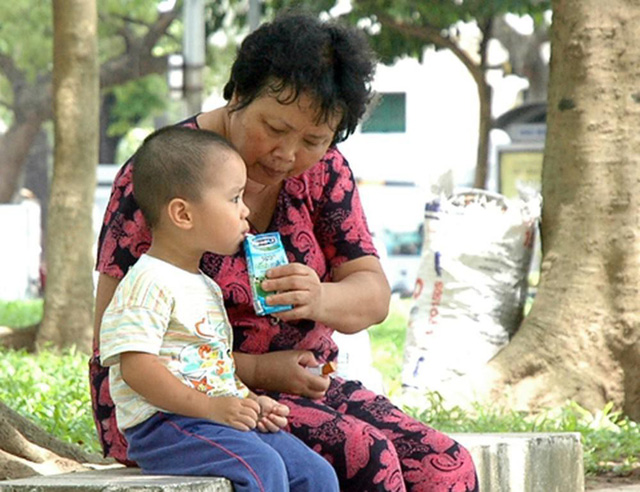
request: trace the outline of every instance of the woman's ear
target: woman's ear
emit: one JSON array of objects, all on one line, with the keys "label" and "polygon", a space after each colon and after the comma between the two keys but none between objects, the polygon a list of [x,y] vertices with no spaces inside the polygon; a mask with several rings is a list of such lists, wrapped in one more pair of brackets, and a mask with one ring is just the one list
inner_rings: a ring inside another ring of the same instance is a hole
[{"label": "woman's ear", "polygon": [[189,203],[181,198],[174,198],[168,203],[167,208],[168,215],[170,222],[174,224],[175,226],[185,230],[190,229],[193,225],[193,218]]}]

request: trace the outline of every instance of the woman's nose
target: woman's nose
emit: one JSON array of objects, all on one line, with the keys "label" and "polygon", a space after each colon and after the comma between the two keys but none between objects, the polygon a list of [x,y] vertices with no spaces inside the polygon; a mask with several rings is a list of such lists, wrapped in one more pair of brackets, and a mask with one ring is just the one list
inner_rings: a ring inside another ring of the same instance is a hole
[{"label": "woman's nose", "polygon": [[289,138],[285,138],[280,140],[274,151],[274,155],[279,159],[285,162],[289,163],[295,161],[296,148],[296,144],[293,139]]}]

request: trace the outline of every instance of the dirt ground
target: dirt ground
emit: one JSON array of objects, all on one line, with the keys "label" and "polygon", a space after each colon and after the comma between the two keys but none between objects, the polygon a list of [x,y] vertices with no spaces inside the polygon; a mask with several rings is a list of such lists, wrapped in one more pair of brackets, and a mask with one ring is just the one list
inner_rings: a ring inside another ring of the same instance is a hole
[{"label": "dirt ground", "polygon": [[640,469],[634,469],[628,476],[610,476],[604,475],[595,477],[589,476],[585,478],[585,491],[597,491],[603,489],[614,490],[618,487],[625,491],[631,492],[635,490],[640,491]]}]

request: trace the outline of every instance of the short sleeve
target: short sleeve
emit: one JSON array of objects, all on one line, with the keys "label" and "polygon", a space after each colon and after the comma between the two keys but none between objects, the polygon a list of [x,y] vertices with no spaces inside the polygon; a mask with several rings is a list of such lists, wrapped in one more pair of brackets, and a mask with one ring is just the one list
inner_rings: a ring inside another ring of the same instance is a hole
[{"label": "short sleeve", "polygon": [[138,278],[136,282],[128,282],[128,276],[118,287],[110,304],[104,314],[100,331],[100,342],[102,365],[107,366],[117,364],[121,353],[134,351],[155,354],[159,354],[165,332],[169,324],[172,308],[171,297],[167,295],[165,291],[154,284]]},{"label": "short sleeve", "polygon": [[321,178],[312,181],[317,185],[322,185],[320,190],[310,190],[317,200],[315,227],[315,233],[322,248],[326,259],[333,268],[340,266],[344,262],[368,255],[378,256],[370,233],[353,174],[346,160],[337,149],[331,149],[323,159],[324,165],[317,168],[322,172]]}]

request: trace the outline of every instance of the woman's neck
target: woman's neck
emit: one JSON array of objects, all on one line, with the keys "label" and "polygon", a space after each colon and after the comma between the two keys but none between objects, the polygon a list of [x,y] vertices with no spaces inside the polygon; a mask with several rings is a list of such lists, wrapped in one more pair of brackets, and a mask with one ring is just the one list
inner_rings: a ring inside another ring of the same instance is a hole
[{"label": "woman's neck", "polygon": [[222,107],[203,113],[197,116],[197,120],[198,126],[202,129],[215,132],[227,138],[228,138],[227,124],[228,120],[227,115],[227,107]]}]

